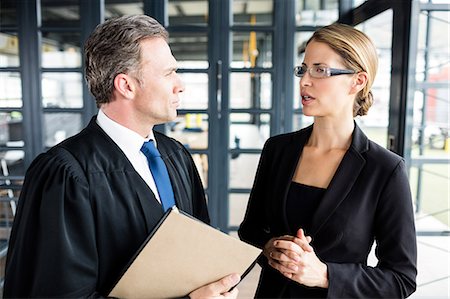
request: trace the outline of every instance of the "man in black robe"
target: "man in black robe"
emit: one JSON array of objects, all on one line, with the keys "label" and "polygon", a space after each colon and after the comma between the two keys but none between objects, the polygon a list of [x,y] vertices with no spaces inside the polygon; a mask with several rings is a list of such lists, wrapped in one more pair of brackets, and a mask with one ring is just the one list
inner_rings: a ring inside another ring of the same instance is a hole
[{"label": "man in black robe", "polygon": [[[209,219],[203,187],[191,156],[179,142],[153,130],[154,125],[174,120],[179,103],[178,94],[185,89],[176,71],[177,65],[167,43],[167,32],[158,22],[147,16],[140,15],[112,19],[98,26],[87,40],[85,47],[86,79],[100,111],[81,132],[59,144],[36,158],[27,171],[10,240],[5,273],[4,297],[100,297],[107,296],[124,268],[163,215],[160,196],[145,156],[140,150],[144,142],[153,140],[167,168],[176,204],[178,208],[207,223]],[[239,281],[238,275],[233,274],[188,294],[192,298],[203,298],[214,297],[233,298],[237,297],[237,290],[227,291]]]}]

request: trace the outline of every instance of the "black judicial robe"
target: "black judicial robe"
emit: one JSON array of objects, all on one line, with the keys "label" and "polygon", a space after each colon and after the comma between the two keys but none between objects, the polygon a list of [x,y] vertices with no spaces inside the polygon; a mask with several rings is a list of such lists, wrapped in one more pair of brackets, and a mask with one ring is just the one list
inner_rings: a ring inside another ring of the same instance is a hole
[{"label": "black judicial robe", "polygon": [[[5,273],[4,297],[91,297],[106,296],[120,275],[121,271],[163,215],[163,210],[150,189],[120,149],[98,125],[95,116],[84,130],[37,157],[27,171],[11,235]],[[168,168],[178,208],[207,223],[209,219],[203,187],[191,156],[180,143],[155,131],[158,148]]]}]

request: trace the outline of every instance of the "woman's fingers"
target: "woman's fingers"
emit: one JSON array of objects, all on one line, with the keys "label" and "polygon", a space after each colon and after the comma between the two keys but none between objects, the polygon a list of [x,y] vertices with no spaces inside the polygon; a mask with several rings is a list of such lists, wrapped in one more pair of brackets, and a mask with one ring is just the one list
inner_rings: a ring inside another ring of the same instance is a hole
[{"label": "woman's fingers", "polygon": [[280,272],[282,272],[294,274],[298,271],[298,266],[292,263],[285,263],[287,264],[280,263],[274,260],[269,260],[269,265]]}]

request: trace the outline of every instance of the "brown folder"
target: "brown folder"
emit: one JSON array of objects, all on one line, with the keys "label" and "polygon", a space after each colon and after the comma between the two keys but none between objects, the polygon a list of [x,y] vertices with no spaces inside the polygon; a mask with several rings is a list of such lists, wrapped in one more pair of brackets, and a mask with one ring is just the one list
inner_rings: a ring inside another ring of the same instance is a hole
[{"label": "brown folder", "polygon": [[168,211],[152,234],[147,239],[109,295],[113,297],[124,298],[170,298],[186,296],[194,290],[204,285],[215,281],[231,273],[237,273],[243,276],[253,265],[261,250],[226,234],[174,208]]}]

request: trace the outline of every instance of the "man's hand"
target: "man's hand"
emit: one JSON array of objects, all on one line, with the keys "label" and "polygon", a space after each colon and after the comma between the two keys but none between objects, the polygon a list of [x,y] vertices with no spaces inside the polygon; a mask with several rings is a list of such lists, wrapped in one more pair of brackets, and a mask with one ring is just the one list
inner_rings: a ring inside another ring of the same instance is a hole
[{"label": "man's hand", "polygon": [[217,281],[204,286],[197,289],[190,293],[189,296],[192,299],[204,299],[221,298],[225,298],[236,299],[238,294],[238,289],[234,288],[231,292],[227,292],[240,281],[240,276],[236,274],[232,274]]}]

